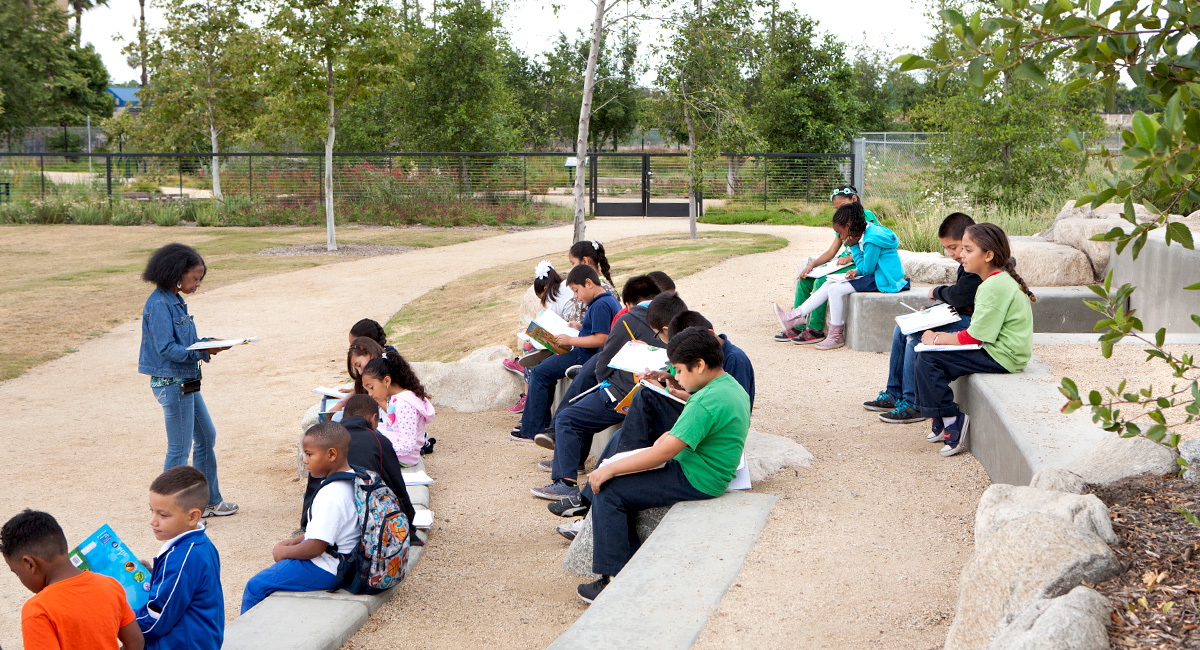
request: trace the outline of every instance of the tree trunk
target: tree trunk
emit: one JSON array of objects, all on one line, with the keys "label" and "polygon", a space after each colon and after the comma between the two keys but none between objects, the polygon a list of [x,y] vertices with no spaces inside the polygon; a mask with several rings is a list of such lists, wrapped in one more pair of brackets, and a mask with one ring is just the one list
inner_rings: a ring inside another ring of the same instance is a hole
[{"label": "tree trunk", "polygon": [[579,122],[576,143],[577,164],[574,188],[574,220],[573,243],[585,239],[585,214],[586,206],[584,192],[589,130],[592,101],[595,83],[595,71],[600,43],[603,33],[606,0],[596,0],[596,13],[593,26],[593,32],[585,75]]},{"label": "tree trunk", "polygon": [[690,115],[687,97],[687,85],[685,81],[681,85],[684,101],[684,116],[689,138],[688,167],[689,171],[688,182],[689,228],[689,237],[696,240],[698,236],[697,229],[698,210],[697,191],[697,177],[703,178],[700,164],[695,157],[697,144],[694,125]]},{"label": "tree trunk", "polygon": [[333,70],[331,58],[326,58],[327,78],[327,91],[329,115],[328,120],[328,130],[325,142],[325,204],[327,227],[327,251],[337,251],[333,202],[333,150],[335,138],[336,115],[333,85]]},{"label": "tree trunk", "polygon": [[219,152],[217,132],[215,126],[210,123],[210,132],[211,150],[213,154],[211,161],[211,168],[213,199],[222,201],[223,197],[220,182],[220,173]]},{"label": "tree trunk", "polygon": [[146,51],[147,45],[146,41],[145,20],[145,0],[139,0],[140,13],[138,38],[139,46],[139,61],[141,70],[140,81],[141,88],[145,88],[148,83],[148,79],[146,67],[146,60],[147,56]]},{"label": "tree trunk", "polygon": [[72,0],[72,5],[74,9],[75,16],[75,38],[77,48],[81,43],[81,15],[83,10],[82,5],[82,0]]},{"label": "tree trunk", "polygon": [[736,194],[737,188],[737,175],[740,168],[741,160],[740,156],[729,156],[727,159],[727,167],[726,190],[727,196],[732,198]]}]

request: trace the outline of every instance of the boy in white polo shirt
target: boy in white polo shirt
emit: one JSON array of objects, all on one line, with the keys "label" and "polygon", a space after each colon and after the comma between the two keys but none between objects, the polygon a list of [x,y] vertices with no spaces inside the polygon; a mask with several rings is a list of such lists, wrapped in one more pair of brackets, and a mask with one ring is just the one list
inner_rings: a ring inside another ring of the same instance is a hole
[{"label": "boy in white polo shirt", "polygon": [[339,559],[332,551],[340,555],[349,554],[358,542],[360,535],[352,481],[329,480],[335,473],[352,471],[347,459],[351,440],[350,434],[340,423],[328,422],[315,425],[306,431],[302,444],[305,465],[312,476],[327,478],[312,499],[305,535],[278,542],[273,550],[274,565],[256,574],[245,587],[241,609],[243,614],[272,593],[279,591],[312,591],[327,590],[335,588]]}]

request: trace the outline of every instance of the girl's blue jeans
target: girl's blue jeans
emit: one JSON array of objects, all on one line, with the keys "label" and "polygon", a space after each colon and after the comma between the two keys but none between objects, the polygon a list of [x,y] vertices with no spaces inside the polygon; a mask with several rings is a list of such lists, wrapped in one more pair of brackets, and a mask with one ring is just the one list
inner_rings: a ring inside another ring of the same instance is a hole
[{"label": "girl's blue jeans", "polygon": [[214,448],[216,432],[200,392],[182,395],[182,384],[176,383],[152,389],[157,400],[163,409],[168,441],[164,469],[187,464],[191,455],[194,467],[203,473],[208,483],[209,491],[209,506],[221,503],[222,499],[219,489]]}]

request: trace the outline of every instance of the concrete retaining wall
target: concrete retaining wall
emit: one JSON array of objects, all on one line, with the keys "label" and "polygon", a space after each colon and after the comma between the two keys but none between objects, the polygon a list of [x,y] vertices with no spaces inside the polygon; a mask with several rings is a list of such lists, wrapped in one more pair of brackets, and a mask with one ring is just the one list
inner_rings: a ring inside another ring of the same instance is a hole
[{"label": "concrete retaining wall", "polygon": [[1111,258],[1114,287],[1127,283],[1138,287],[1130,299],[1130,306],[1137,311],[1146,331],[1152,332],[1165,327],[1168,332],[1196,333],[1196,326],[1190,319],[1190,314],[1200,314],[1200,291],[1184,291],[1183,287],[1200,282],[1200,250],[1189,250],[1177,243],[1166,244],[1164,231],[1160,229],[1151,233],[1137,260],[1133,259],[1130,248],[1120,255],[1116,255],[1114,243]]}]

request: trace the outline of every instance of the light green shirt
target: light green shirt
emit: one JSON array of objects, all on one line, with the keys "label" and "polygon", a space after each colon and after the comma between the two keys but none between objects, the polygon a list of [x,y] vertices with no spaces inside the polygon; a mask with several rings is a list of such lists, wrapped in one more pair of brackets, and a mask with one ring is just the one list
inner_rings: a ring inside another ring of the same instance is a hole
[{"label": "light green shirt", "polygon": [[745,444],[750,422],[750,402],[747,393],[733,377],[726,373],[717,377],[690,397],[670,433],[688,445],[675,456],[690,484],[698,490],[715,497],[724,493],[735,476]]},{"label": "light green shirt", "polygon": [[1010,372],[1019,372],[1024,369],[1031,357],[1033,322],[1031,303],[1016,281],[1007,272],[1000,272],[985,279],[977,290],[971,324],[967,331],[970,336],[983,342],[983,348],[993,360]]}]

